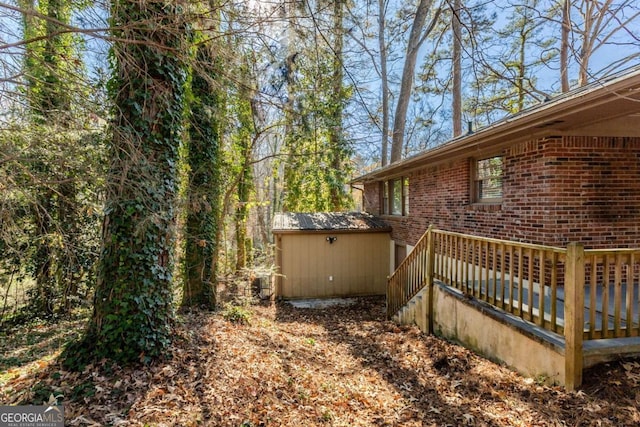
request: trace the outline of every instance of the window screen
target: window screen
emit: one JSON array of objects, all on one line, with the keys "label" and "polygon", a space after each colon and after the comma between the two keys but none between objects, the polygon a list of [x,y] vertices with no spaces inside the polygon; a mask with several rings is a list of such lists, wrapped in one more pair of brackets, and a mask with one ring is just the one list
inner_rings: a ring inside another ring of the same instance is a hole
[{"label": "window screen", "polygon": [[503,160],[503,156],[497,156],[476,161],[474,185],[475,183],[475,198],[477,202],[488,202],[501,200],[502,196]]}]

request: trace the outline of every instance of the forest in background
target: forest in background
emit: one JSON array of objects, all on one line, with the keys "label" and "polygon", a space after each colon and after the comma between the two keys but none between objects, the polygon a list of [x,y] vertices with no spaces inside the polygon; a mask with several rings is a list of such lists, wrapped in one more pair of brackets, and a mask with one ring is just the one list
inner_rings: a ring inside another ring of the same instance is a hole
[{"label": "forest in background", "polygon": [[217,307],[217,284],[269,271],[271,252],[270,222],[274,211],[341,211],[355,208],[347,182],[354,176],[444,142],[466,131],[467,122],[475,129],[570,90],[599,80],[640,62],[640,8],[634,0],[417,1],[408,3],[385,1],[177,1],[120,1],[22,0],[0,4],[0,320],[3,330],[34,317],[55,319],[81,308],[93,310],[84,339],[69,349],[71,364],[105,356],[122,362],[148,360],[161,355],[169,342],[176,307]]}]

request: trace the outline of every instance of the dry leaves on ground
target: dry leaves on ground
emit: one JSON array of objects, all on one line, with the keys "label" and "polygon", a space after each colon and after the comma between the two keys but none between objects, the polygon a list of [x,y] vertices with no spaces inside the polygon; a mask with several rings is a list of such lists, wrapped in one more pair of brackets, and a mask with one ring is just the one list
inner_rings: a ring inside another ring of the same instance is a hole
[{"label": "dry leaves on ground", "polygon": [[544,386],[484,359],[461,347],[421,333],[414,327],[400,327],[384,319],[384,299],[365,298],[353,305],[318,309],[296,309],[285,303],[251,306],[252,316],[248,326],[226,321],[221,314],[196,312],[183,315],[169,358],[146,367],[123,369],[105,364],[89,366],[82,374],[64,371],[54,362],[37,370],[15,376],[1,386],[0,399],[9,404],[32,402],[39,397],[62,396],[68,425],[169,426],[307,426],[311,425],[356,426],[633,426],[640,424],[640,363],[633,361],[611,363],[586,372],[584,389],[570,394],[559,387]]}]

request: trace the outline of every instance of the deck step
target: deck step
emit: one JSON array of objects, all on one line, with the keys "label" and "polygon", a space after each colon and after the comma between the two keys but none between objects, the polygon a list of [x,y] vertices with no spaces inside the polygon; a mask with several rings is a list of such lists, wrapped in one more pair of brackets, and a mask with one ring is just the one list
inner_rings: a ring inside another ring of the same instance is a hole
[{"label": "deck step", "polygon": [[625,338],[615,338],[592,340],[583,341],[583,363],[584,367],[589,367],[601,363],[620,359],[626,357],[636,357],[640,356],[640,337],[629,337]]},{"label": "deck step", "polygon": [[427,332],[428,328],[428,324],[426,304],[426,297],[424,294],[427,288],[423,288],[396,313],[396,315],[392,316],[392,320],[397,323],[405,325],[411,325],[415,324],[422,332]]}]

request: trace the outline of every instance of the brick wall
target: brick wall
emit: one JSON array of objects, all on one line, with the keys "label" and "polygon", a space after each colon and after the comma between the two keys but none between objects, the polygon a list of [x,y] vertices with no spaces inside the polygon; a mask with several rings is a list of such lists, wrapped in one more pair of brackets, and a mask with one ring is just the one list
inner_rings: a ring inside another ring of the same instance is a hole
[{"label": "brick wall", "polygon": [[364,186],[363,197],[363,206],[365,211],[370,213],[374,215],[380,215],[381,213],[380,207],[381,203],[380,196],[380,185],[379,181],[374,183],[369,183]]},{"label": "brick wall", "polygon": [[[572,241],[579,241],[589,248],[640,247],[640,138],[582,137],[559,137],[526,142],[504,150],[503,202],[498,205],[481,205],[470,203],[470,173],[471,159],[456,160],[448,164],[416,171],[409,175],[410,188],[409,217],[383,216],[393,228],[392,238],[399,244],[415,245],[430,223],[441,229],[464,233],[555,246],[563,246]],[[365,210],[379,215],[379,183],[365,185]]]}]

